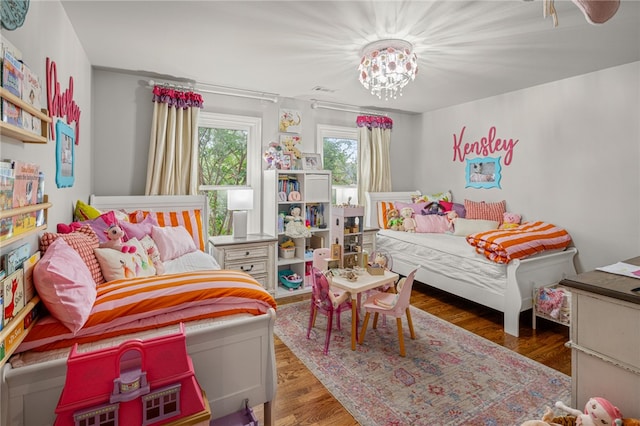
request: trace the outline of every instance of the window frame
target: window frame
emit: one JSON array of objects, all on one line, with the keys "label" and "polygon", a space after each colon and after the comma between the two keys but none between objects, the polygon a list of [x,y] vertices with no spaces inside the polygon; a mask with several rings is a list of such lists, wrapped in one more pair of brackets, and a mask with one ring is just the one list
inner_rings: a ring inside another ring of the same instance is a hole
[{"label": "window frame", "polygon": [[236,115],[202,111],[199,115],[197,126],[198,128],[203,127],[218,128],[247,131],[247,180],[246,185],[228,185],[224,186],[208,185],[200,185],[199,190],[205,192],[249,187],[253,189],[254,199],[254,208],[247,213],[248,229],[248,233],[259,233],[261,224],[261,203],[262,193],[261,189],[262,167],[262,160],[261,156],[262,148],[261,142],[262,138],[262,118],[257,117]]}]

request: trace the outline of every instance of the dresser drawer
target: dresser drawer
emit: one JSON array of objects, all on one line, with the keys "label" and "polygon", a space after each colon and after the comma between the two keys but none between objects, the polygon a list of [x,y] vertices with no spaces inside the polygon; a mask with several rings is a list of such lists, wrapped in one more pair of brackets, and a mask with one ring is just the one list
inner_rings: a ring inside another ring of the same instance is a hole
[{"label": "dresser drawer", "polygon": [[248,273],[252,275],[261,274],[266,274],[268,271],[267,259],[245,259],[241,261],[227,262],[225,264],[225,269],[240,270]]},{"label": "dresser drawer", "polygon": [[258,246],[246,246],[241,248],[225,249],[225,263],[249,259],[262,258],[268,257],[268,247],[264,245]]},{"label": "dresser drawer", "polygon": [[252,276],[263,288],[268,289],[268,282],[269,284],[268,275],[266,274],[261,274],[253,275],[252,273]]}]

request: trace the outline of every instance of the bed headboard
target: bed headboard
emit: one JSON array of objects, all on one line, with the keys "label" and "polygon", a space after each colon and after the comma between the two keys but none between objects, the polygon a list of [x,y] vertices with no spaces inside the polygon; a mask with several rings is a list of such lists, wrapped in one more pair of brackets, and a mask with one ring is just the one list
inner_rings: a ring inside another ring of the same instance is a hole
[{"label": "bed headboard", "polygon": [[413,191],[385,192],[366,192],[365,195],[366,202],[365,215],[365,227],[378,228],[378,216],[377,205],[379,201],[398,201],[410,203],[412,200],[412,196],[418,196],[422,194],[418,189]]},{"label": "bed headboard", "polygon": [[208,233],[209,203],[206,195],[178,195],[174,196],[170,195],[140,196],[99,196],[92,194],[89,199],[89,204],[94,207],[102,211],[115,210],[135,211],[133,210],[167,211],[190,210],[201,209],[203,237],[206,245],[208,240]]}]

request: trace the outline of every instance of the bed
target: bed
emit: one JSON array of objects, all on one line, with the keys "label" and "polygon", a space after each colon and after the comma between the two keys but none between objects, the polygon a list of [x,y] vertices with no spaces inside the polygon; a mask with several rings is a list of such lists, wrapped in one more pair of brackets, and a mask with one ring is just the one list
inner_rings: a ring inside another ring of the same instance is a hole
[{"label": "bed", "polygon": [[[573,246],[562,250],[550,250],[521,259],[516,259],[501,264],[490,261],[475,250],[464,238],[445,233],[410,233],[381,228],[376,235],[376,250],[391,254],[393,271],[402,275],[408,275],[413,269],[418,268],[415,279],[422,283],[464,298],[504,313],[504,332],[517,337],[520,331],[519,320],[521,312],[533,308],[532,299],[534,288],[556,284],[565,277],[577,274],[572,260],[578,251]],[[378,203],[393,202],[397,201],[411,203],[412,195],[419,195],[419,191],[406,192],[366,192],[365,227],[378,227]]]},{"label": "bed", "polygon": [[[189,321],[185,321],[187,350],[193,362],[197,380],[205,392],[212,411],[212,418],[219,418],[242,409],[246,398],[252,407],[264,403],[264,421],[266,425],[274,425],[273,406],[277,384],[273,330],[276,316],[275,305],[265,307],[266,298],[260,302],[261,313],[240,313],[208,319],[198,317],[194,314]],[[54,411],[65,380],[67,355],[70,348],[64,346],[44,352],[27,351],[15,356],[2,367],[0,390],[0,424],[33,426],[53,424],[55,417]],[[207,200],[205,196],[130,196],[104,197],[91,195],[89,204],[102,211],[122,209],[128,211],[139,209],[153,212],[186,211],[199,210],[202,218],[207,218]],[[173,323],[162,323],[156,326],[147,326],[125,336],[111,336],[108,340],[88,341],[80,345],[85,351],[116,344],[132,338],[143,338],[178,332],[181,321],[177,320]],[[189,274],[229,276],[242,282],[246,287],[256,281],[247,274],[239,271],[197,271],[183,274],[186,281],[197,282]],[[141,278],[141,280],[168,280],[172,275]],[[87,324],[91,323],[100,293],[101,286],[97,287],[99,294]],[[206,220],[202,220],[202,234],[207,235]],[[32,331],[42,322],[46,322],[47,316],[38,322]],[[28,344],[31,332],[23,344]],[[105,283],[117,285],[120,281]]]}]

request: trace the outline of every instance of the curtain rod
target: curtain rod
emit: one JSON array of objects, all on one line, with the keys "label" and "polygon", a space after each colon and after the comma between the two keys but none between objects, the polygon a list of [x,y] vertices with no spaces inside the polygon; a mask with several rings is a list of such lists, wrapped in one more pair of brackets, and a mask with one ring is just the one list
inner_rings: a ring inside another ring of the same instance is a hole
[{"label": "curtain rod", "polygon": [[186,86],[174,83],[160,82],[153,80],[148,80],[148,86],[152,87],[156,85],[184,90],[196,90],[202,92],[222,95],[255,99],[269,101],[277,104],[279,95],[277,94],[265,92],[261,92],[245,89],[241,89],[204,83],[196,83],[192,85]]},{"label": "curtain rod", "polygon": [[388,116],[388,114],[384,112],[378,111],[364,110],[354,106],[342,104],[332,103],[328,103],[312,99],[311,108],[314,109],[323,109],[340,111],[361,114],[365,114],[377,116]]}]

